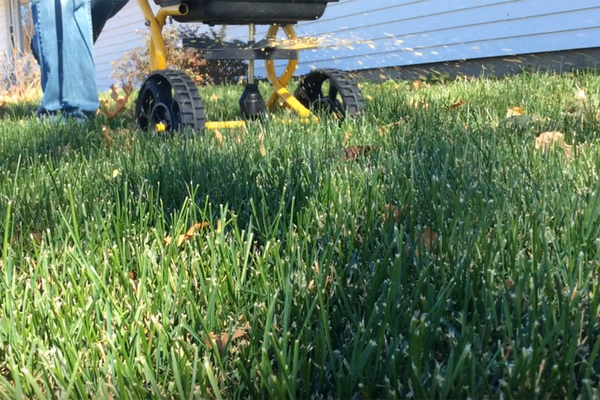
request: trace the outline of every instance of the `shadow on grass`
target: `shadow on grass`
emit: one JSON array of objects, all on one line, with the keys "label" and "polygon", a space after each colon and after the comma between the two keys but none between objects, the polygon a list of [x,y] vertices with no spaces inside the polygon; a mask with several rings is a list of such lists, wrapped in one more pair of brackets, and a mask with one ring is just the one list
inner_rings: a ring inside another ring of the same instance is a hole
[{"label": "shadow on grass", "polygon": [[[133,121],[123,118],[108,122],[106,118],[100,117],[83,126],[72,123],[52,126],[29,117],[25,119],[11,118],[0,122],[0,168],[7,176],[14,175],[19,167],[18,183],[0,183],[0,191],[7,195],[12,194],[12,184],[19,188],[13,203],[14,221],[22,232],[43,231],[61,224],[57,209],[68,210],[70,201],[64,189],[70,184],[78,204],[84,204],[88,211],[98,207],[98,202],[109,201],[122,204],[121,209],[116,211],[136,215],[150,208],[154,210],[152,224],[169,226],[187,199],[200,206],[206,203],[207,197],[212,207],[212,215],[206,216],[216,221],[220,216],[219,205],[225,205],[235,215],[239,226],[247,226],[252,217],[259,242],[273,238],[273,221],[281,220],[283,224],[289,223],[292,211],[297,214],[318,192],[319,176],[311,165],[316,161],[308,159],[298,143],[272,150],[267,158],[260,155],[258,144],[252,142],[223,149],[217,146],[211,135],[190,132],[172,137],[155,137],[128,129]],[[111,129],[109,142],[102,134],[102,128],[106,123]],[[81,209],[77,218],[82,224],[86,217]]]}]

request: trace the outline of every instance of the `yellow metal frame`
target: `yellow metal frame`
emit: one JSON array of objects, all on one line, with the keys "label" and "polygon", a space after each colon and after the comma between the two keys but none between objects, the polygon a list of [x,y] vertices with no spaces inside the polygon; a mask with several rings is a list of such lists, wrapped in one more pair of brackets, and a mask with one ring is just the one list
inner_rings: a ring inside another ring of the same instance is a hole
[{"label": "yellow metal frame", "polygon": [[[151,71],[166,69],[166,49],[162,34],[163,29],[168,16],[185,16],[188,11],[186,4],[162,7],[155,16],[148,0],[137,0],[145,19],[150,25],[151,38],[149,48]],[[301,117],[303,122],[318,121],[317,117],[297,100],[287,89],[287,85],[297,68],[298,59],[288,60],[288,64],[282,75],[277,77],[274,60],[265,60],[265,66],[268,79],[273,88],[273,92],[266,103],[268,110],[273,111],[281,105],[294,111]],[[274,25],[268,29],[267,38],[269,42],[274,42],[281,27],[289,40],[298,39],[292,25],[282,27]],[[214,121],[206,123],[206,129],[217,129],[240,128],[246,126],[245,121]]]}]

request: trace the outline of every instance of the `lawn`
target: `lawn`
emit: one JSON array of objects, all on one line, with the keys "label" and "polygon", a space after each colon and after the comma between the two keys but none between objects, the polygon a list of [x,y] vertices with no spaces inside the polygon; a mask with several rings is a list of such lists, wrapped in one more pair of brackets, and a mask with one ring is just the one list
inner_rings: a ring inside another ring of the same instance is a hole
[{"label": "lawn", "polygon": [[[254,122],[245,131],[226,130],[164,138],[137,134],[127,112],[111,121],[101,116],[87,126],[42,124],[29,116],[32,105],[8,106],[0,125],[0,398],[243,398],[474,398],[597,398],[600,378],[600,216],[599,168],[600,82],[596,73],[561,74],[525,73],[506,79],[480,79],[418,84],[396,81],[362,85],[369,112],[354,121],[324,121],[317,124]],[[201,88],[210,119],[236,118],[242,86]],[[546,131],[561,131],[568,145],[536,150],[536,138]]]}]

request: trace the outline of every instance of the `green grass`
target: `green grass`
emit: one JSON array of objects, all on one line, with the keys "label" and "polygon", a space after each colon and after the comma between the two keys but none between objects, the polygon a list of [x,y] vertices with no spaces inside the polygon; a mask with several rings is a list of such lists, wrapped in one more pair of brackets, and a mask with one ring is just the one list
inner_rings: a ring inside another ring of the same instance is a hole
[{"label": "green grass", "polygon": [[[366,117],[342,123],[328,120],[315,125],[252,123],[238,144],[238,131],[224,131],[221,145],[211,132],[165,139],[138,135],[127,116],[110,122],[112,133],[108,147],[101,135],[102,117],[86,127],[45,125],[29,117],[31,105],[8,110],[0,125],[0,397],[59,398],[355,398],[590,398],[597,395],[600,375],[600,257],[599,124],[595,114],[600,103],[600,80],[593,72],[574,75],[523,74],[503,80],[458,81],[414,90],[410,82],[363,84],[368,110]],[[236,117],[241,86],[201,89],[211,119]],[[541,131],[563,131],[568,143],[579,145],[571,160],[559,152],[541,153],[532,147]],[[211,224],[181,247],[163,242],[165,235],[176,237],[197,221]],[[221,354],[208,340],[211,333],[233,332],[246,326],[248,335],[232,340]],[[379,150],[357,160],[344,160],[342,148],[355,145],[379,145]],[[509,106],[523,106],[533,118],[526,127],[505,119]],[[426,226],[439,235],[433,247],[418,240]],[[587,88],[587,103],[575,99],[578,86]],[[386,207],[399,209],[397,221],[386,217]],[[409,99],[428,103],[428,109],[411,107]],[[459,98],[466,103],[455,110],[448,107]],[[261,154],[259,136],[264,136],[265,156]]]}]

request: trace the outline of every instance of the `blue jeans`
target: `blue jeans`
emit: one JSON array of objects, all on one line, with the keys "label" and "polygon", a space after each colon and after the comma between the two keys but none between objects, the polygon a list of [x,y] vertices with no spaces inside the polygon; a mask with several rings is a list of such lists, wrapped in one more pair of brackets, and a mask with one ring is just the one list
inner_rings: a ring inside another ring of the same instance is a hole
[{"label": "blue jeans", "polygon": [[31,46],[42,72],[41,80],[43,95],[37,116],[60,113],[76,117],[88,117],[94,115],[99,107],[99,102],[93,55],[93,44],[100,34],[106,22],[127,4],[128,0],[32,0],[32,11],[35,33]]}]

